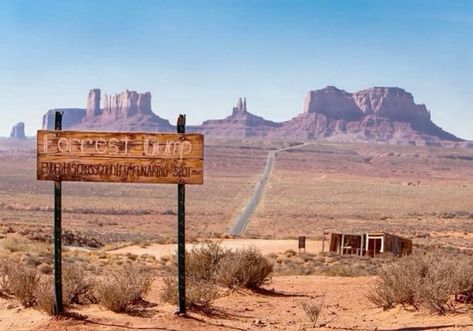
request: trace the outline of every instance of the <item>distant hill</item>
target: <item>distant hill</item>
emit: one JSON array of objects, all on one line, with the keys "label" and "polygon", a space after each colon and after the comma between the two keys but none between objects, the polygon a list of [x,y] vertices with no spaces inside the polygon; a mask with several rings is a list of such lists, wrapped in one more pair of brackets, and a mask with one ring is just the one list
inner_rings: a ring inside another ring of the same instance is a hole
[{"label": "distant hill", "polygon": [[[467,144],[467,142],[445,131],[432,122],[430,114],[425,105],[416,104],[412,95],[403,89],[396,87],[375,87],[353,93],[344,91],[332,86],[323,89],[310,91],[306,95],[303,112],[290,120],[278,123],[260,117],[248,112],[246,99],[239,99],[231,114],[223,119],[208,120],[197,126],[188,126],[189,131],[202,132],[209,136],[231,138],[242,138],[249,137],[274,139],[301,140],[323,139],[354,142],[359,141],[398,144],[425,145],[438,145]],[[175,131],[175,127],[171,125],[169,121],[158,116],[151,110],[151,92],[139,93],[127,90],[115,95],[101,97],[101,89],[94,89],[89,92],[86,109],[66,108],[57,109],[64,112],[63,129],[118,131]],[[52,128],[54,109],[47,112],[43,118],[43,128]]]}]

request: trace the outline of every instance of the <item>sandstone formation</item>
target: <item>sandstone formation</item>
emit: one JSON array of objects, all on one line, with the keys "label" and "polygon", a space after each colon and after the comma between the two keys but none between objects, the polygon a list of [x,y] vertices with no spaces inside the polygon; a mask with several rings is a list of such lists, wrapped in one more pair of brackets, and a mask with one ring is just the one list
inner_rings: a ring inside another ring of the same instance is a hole
[{"label": "sandstone formation", "polygon": [[370,141],[399,144],[426,145],[441,145],[445,142],[457,142],[462,140],[436,126],[431,120],[430,114],[425,105],[416,105],[412,95],[401,88],[391,87],[376,87],[351,93],[330,86],[320,90],[309,91],[305,99],[304,109],[303,113],[288,121],[282,123],[281,128],[268,134],[271,138],[324,139],[351,141]]},{"label": "sandstone formation", "polygon": [[76,108],[55,108],[50,110],[43,116],[42,127],[44,129],[53,130],[55,126],[55,115],[56,111],[63,112],[62,123],[62,129],[68,129],[78,124],[82,121],[86,114],[86,109]]},{"label": "sandstone formation", "polygon": [[[352,93],[344,91],[332,86],[323,89],[309,91],[305,98],[303,112],[292,119],[281,123],[272,122],[248,112],[246,98],[239,98],[230,115],[224,119],[208,120],[197,126],[188,126],[188,132],[201,132],[209,136],[218,137],[243,138],[248,137],[276,139],[300,140],[323,139],[356,142],[360,141],[399,144],[442,146],[455,144],[472,148],[471,142],[466,142],[443,130],[432,122],[430,114],[425,105],[415,103],[412,95],[403,89],[395,87],[376,87]],[[54,114],[56,110],[63,111],[63,129],[111,131],[150,131],[175,132],[175,128],[168,121],[157,116],[151,109],[151,94],[127,90],[114,95],[104,95],[102,100],[101,89],[91,89],[89,93],[85,109],[75,108],[51,109],[43,118],[43,128],[54,129]]]},{"label": "sandstone formation", "polygon": [[26,139],[25,132],[25,126],[23,122],[20,122],[13,126],[10,134],[10,138],[21,139],[21,140]]},{"label": "sandstone formation", "polygon": [[193,129],[196,131],[200,131],[208,135],[216,137],[229,137],[233,138],[254,137],[262,137],[267,136],[270,131],[277,129],[280,125],[274,122],[266,120],[263,118],[252,114],[247,111],[246,97],[245,99],[239,98],[236,107],[234,107],[231,115],[221,120],[210,120],[204,121],[202,125]]},{"label": "sandstone formation", "polygon": [[101,89],[90,89],[86,104],[86,109],[74,108],[69,108],[53,109],[49,111],[43,117],[43,128],[54,129],[54,121],[55,111],[59,110],[64,112],[63,119],[63,129],[110,131],[171,131],[172,127],[167,120],[165,120],[154,114],[151,108],[151,92],[141,93],[127,90],[118,94],[110,95],[104,94],[103,107],[101,107]]}]

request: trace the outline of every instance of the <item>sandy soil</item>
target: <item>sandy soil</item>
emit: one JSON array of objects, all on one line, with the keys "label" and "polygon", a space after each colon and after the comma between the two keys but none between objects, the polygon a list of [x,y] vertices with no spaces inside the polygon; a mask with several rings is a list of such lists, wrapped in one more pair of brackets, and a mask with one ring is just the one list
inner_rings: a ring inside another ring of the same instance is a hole
[{"label": "sandy soil", "polygon": [[387,311],[374,307],[364,296],[373,283],[373,277],[360,277],[354,278],[311,276],[291,276],[287,277],[275,277],[266,287],[267,291],[256,293],[245,291],[226,292],[223,297],[216,301],[213,314],[207,315],[203,313],[190,313],[188,318],[174,316],[175,307],[159,301],[159,292],[162,285],[161,280],[156,281],[147,300],[158,305],[130,315],[113,313],[94,305],[73,311],[87,317],[84,321],[71,319],[56,321],[43,314],[31,309],[16,308],[6,309],[6,305],[15,306],[13,302],[0,298],[0,330],[256,330],[263,329],[290,330],[311,330],[311,324],[301,308],[301,303],[305,301],[321,302],[325,294],[325,300],[319,321],[327,324],[318,330],[427,330],[435,329],[450,330],[473,330],[473,323],[466,314],[439,316],[429,314],[423,311],[413,312],[398,308]]},{"label": "sandy soil", "polygon": [[[288,250],[298,251],[298,240],[276,240],[254,239],[224,239],[220,241],[224,248],[235,249],[251,246],[255,246],[265,255],[272,253],[282,253]],[[158,258],[174,254],[177,248],[177,244],[154,244],[147,247],[133,246],[129,246],[108,252],[114,254],[125,254],[130,253],[138,255],[149,254]],[[322,250],[322,241],[314,241],[307,239],[306,242],[306,252],[316,254]],[[191,250],[196,245],[201,245],[197,244],[186,243],[186,249]],[[328,240],[325,244],[325,250],[328,250]]]}]

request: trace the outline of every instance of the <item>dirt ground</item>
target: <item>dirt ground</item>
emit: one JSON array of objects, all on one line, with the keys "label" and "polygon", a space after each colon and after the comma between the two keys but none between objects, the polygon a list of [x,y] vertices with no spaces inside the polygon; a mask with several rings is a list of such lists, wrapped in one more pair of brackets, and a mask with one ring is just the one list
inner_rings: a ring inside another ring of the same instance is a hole
[{"label": "dirt ground", "polygon": [[[214,240],[221,243],[222,247],[230,249],[236,249],[250,246],[254,246],[260,250],[263,255],[266,255],[272,253],[283,253],[288,250],[298,251],[298,240],[276,240],[254,239],[225,239],[221,240]],[[165,256],[174,254],[177,248],[177,244],[153,244],[144,248],[136,245],[125,247],[108,252],[114,254],[125,254],[129,253],[137,255],[148,254],[152,255],[158,258]],[[318,241],[306,240],[306,252],[308,253],[317,254],[322,251],[322,241]],[[185,245],[187,250],[191,250],[195,246],[199,246],[199,243],[189,243]],[[329,241],[325,242],[325,250],[328,250]]]},{"label": "dirt ground", "polygon": [[[321,249],[321,232],[341,231],[350,232],[385,231],[412,238],[415,245],[451,247],[472,251],[473,244],[473,151],[464,149],[445,149],[425,147],[346,144],[319,142],[311,146],[278,155],[265,193],[243,239],[224,239],[222,245],[231,249],[253,244],[265,254],[297,251],[297,236],[307,235],[307,253],[317,254]],[[75,307],[76,318],[56,321],[34,309],[24,309],[16,301],[0,297],[0,330],[257,330],[261,329],[308,330],[312,327],[300,304],[306,300],[323,306],[319,322],[326,323],[321,330],[429,330],[436,329],[473,330],[473,324],[462,306],[458,313],[439,316],[423,311],[409,311],[401,307],[385,311],[372,305],[366,297],[375,277],[342,277],[277,275],[261,292],[229,291],[216,301],[212,312],[191,312],[187,318],[174,315],[176,308],[160,300],[162,279],[156,280],[147,300],[154,305],[132,314],[117,314],[95,305]],[[158,258],[175,253],[176,225],[176,187],[161,185],[123,185],[100,183],[63,183],[63,230],[81,231],[83,237],[96,240],[108,247],[128,245],[113,251],[95,251],[97,260],[102,255],[116,258],[120,255],[152,255]],[[222,238],[246,203],[263,168],[268,151],[278,149],[285,144],[247,140],[243,142],[229,141],[207,141],[205,158],[205,185],[188,188],[186,211],[188,250],[196,238]],[[18,233],[45,245],[52,236],[52,183],[36,181],[34,143],[12,149],[0,144],[0,234]]]},{"label": "dirt ground", "polygon": [[24,309],[13,303],[0,298],[0,330],[116,330],[258,330],[262,329],[285,330],[307,330],[314,329],[301,307],[301,303],[309,301],[320,304],[323,300],[322,311],[318,321],[327,324],[317,330],[430,330],[434,329],[451,330],[473,330],[473,323],[466,314],[439,316],[422,311],[413,312],[398,308],[387,311],[375,307],[366,300],[366,291],[373,285],[374,277],[355,277],[292,276],[288,277],[276,277],[258,294],[246,290],[225,292],[223,297],[217,300],[211,313],[191,312],[188,317],[179,317],[174,314],[176,307],[159,301],[158,293],[162,285],[162,280],[155,281],[148,300],[157,306],[145,309],[132,315],[118,314],[102,309],[94,305],[72,311],[82,316],[86,320],[70,319],[57,321],[33,309]]}]

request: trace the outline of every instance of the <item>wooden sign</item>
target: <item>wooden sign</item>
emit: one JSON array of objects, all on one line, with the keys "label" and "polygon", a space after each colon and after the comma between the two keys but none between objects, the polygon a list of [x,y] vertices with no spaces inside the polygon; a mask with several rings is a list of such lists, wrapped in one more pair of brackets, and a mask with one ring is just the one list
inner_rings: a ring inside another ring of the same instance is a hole
[{"label": "wooden sign", "polygon": [[38,130],[37,135],[37,180],[66,181],[116,182],[151,183],[192,184],[203,184],[203,158],[204,140],[202,134],[145,133],[131,132],[97,132]]}]

